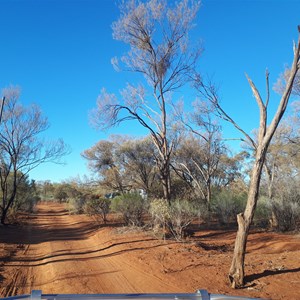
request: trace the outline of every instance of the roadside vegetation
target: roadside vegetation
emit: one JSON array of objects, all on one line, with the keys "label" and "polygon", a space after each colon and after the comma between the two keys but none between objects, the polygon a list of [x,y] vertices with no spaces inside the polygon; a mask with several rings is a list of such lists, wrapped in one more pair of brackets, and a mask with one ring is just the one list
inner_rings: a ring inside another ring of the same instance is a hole
[{"label": "roadside vegetation", "polygon": [[[205,80],[197,68],[197,63],[202,51],[199,46],[190,44],[188,36],[193,27],[193,22],[199,8],[198,1],[182,1],[171,8],[163,1],[128,1],[120,7],[120,17],[112,26],[114,38],[126,44],[129,51],[120,59],[113,59],[116,68],[143,75],[144,85],[128,84],[119,95],[110,94],[104,88],[98,99],[97,107],[91,116],[96,128],[107,129],[127,121],[145,128],[149,134],[141,138],[116,135],[100,141],[82,153],[94,175],[93,180],[80,181],[75,179],[62,183],[28,181],[27,173],[42,162],[57,161],[65,152],[65,145],[60,141],[49,145],[38,139],[40,133],[48,128],[48,123],[36,106],[26,108],[18,104],[18,95],[15,90],[5,91],[4,106],[0,135],[1,174],[1,223],[23,211],[33,211],[35,205],[39,199],[64,203],[70,214],[89,214],[99,224],[109,224],[111,215],[118,216],[122,225],[141,227],[152,231],[157,237],[183,240],[192,234],[193,225],[224,228],[233,227],[238,229],[233,260],[229,274],[232,287],[241,287],[244,283],[244,262],[247,239],[251,225],[267,230],[274,230],[283,232],[299,230],[300,222],[300,112],[299,97],[300,39],[294,46],[294,57],[291,67],[286,69],[275,85],[275,89],[281,96],[277,111],[269,125],[267,115],[270,93],[268,71],[266,75],[267,96],[264,102],[252,80],[246,76],[260,111],[260,122],[253,127],[253,133],[246,133],[221,107],[218,94],[214,84]],[[242,135],[243,149],[238,153],[233,153],[222,137],[222,124],[224,120],[232,124]],[[191,109],[186,111],[182,101],[171,97],[187,85],[193,87],[198,96]],[[294,97],[292,105],[288,106],[289,97]]]},{"label": "roadside vegetation", "polygon": [[[152,230],[160,238],[172,237],[181,240],[191,233],[190,228],[192,223],[202,224],[201,226],[216,226],[220,228],[237,227],[236,215],[244,210],[247,199],[248,169],[251,164],[251,158],[243,153],[234,157],[223,157],[227,167],[220,162],[212,179],[211,189],[212,191],[210,207],[207,206],[207,199],[199,192],[200,188],[205,189],[206,183],[200,170],[194,169],[193,176],[199,178],[196,184],[187,174],[178,176],[178,169],[173,169],[171,178],[174,183],[173,194],[174,199],[170,205],[164,200],[162,188],[156,179],[155,166],[151,167],[148,160],[135,166],[128,162],[132,155],[137,157],[136,161],[142,160],[143,153],[138,151],[133,154],[128,150],[129,144],[134,146],[147,140],[139,140],[127,138],[123,140],[119,138],[108,142],[113,151],[101,151],[93,154],[98,159],[94,163],[99,165],[99,176],[97,182],[83,181],[74,179],[64,183],[40,182],[36,184],[40,199],[56,201],[64,203],[70,214],[79,214],[83,213],[93,216],[99,224],[110,224],[110,215],[118,216],[122,226],[138,226]],[[254,217],[254,226],[261,229],[285,232],[299,229],[300,221],[300,175],[295,167],[298,163],[300,151],[289,160],[293,169],[288,169],[286,164],[277,166],[281,179],[274,188],[272,200],[269,196],[269,188],[267,174],[263,172],[259,199]],[[125,154],[119,154],[125,143],[127,149],[128,161]],[[114,166],[112,171],[108,166],[102,166],[100,162],[109,162]],[[141,177],[142,171],[149,168],[148,176]],[[147,190],[139,187],[145,187],[145,182],[149,182]],[[174,156],[174,167],[176,162],[176,156]],[[282,152],[283,159],[287,154]],[[121,185],[120,189],[115,188]],[[290,144],[294,148],[294,144]],[[273,180],[277,180],[275,176]]]},{"label": "roadside vegetation", "polygon": [[46,141],[43,137],[43,133],[50,127],[47,118],[43,115],[41,110],[38,106],[33,104],[26,106],[21,103],[20,98],[20,88],[12,86],[2,90],[3,97],[1,102],[0,125],[0,194],[1,198],[0,203],[0,220],[1,224],[5,225],[10,214],[15,214],[20,210],[32,210],[37,198],[35,194],[35,185],[34,181],[29,182],[28,175],[31,170],[46,162],[52,162],[59,163],[61,158],[68,153],[68,148],[62,140],[50,141]]}]

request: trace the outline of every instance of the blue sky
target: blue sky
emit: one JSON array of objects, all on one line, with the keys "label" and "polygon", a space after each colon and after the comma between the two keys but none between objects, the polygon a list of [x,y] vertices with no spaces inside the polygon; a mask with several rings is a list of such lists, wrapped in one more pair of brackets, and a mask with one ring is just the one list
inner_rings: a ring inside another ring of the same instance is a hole
[{"label": "blue sky", "polygon": [[[19,85],[22,90],[21,102],[25,104],[34,102],[38,104],[48,118],[51,126],[47,133],[49,139],[63,138],[70,146],[73,152],[63,160],[67,163],[63,166],[51,164],[42,165],[30,174],[32,179],[58,181],[88,174],[85,161],[81,158],[80,153],[95,144],[98,140],[107,138],[110,133],[142,134],[131,122],[107,132],[96,131],[89,125],[88,112],[95,107],[97,97],[103,87],[112,92],[117,92],[132,80],[131,73],[116,73],[110,63],[112,57],[119,56],[127,50],[121,42],[112,39],[111,23],[118,18],[117,1],[111,0],[0,0],[0,36],[1,40],[0,53],[0,89],[12,85]],[[200,71],[205,74],[213,74],[215,81],[219,83],[222,102],[226,110],[247,130],[257,127],[257,107],[245,77],[246,71],[264,95],[265,89],[265,69],[269,68],[271,85],[275,82],[278,75],[292,59],[292,41],[297,39],[297,26],[300,22],[300,0],[203,0],[191,38],[202,40],[205,50],[199,62]],[[235,132],[225,126],[224,133],[225,137],[238,137]],[[278,102],[278,95],[272,95],[271,113]],[[194,99],[184,99],[189,102]]]}]

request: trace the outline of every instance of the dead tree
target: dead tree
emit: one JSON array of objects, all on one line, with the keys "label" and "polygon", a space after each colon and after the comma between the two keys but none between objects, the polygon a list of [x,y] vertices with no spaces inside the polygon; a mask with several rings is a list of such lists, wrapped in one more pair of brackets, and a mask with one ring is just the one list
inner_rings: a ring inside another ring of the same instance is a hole
[{"label": "dead tree", "polygon": [[[267,70],[266,75],[266,81],[267,93],[266,100],[264,101],[255,85],[250,78],[246,75],[260,111],[260,119],[257,140],[255,140],[236,123],[223,109],[220,105],[215,87],[211,84],[205,84],[201,79],[197,79],[197,87],[200,93],[206,97],[215,105],[216,111],[220,118],[233,124],[235,128],[239,130],[244,136],[242,140],[251,144],[255,152],[255,157],[250,179],[247,202],[244,212],[237,215],[238,229],[235,244],[232,263],[230,268],[229,275],[230,283],[233,288],[237,288],[244,285],[244,264],[247,240],[257,203],[259,194],[259,190],[262,172],[265,161],[268,148],[276,130],[286,110],[296,76],[300,68],[300,35],[299,35],[297,44],[294,43],[294,56],[292,65],[282,93],[281,99],[276,112],[270,124],[267,126],[267,118],[269,99],[269,74]],[[299,33],[300,33],[300,27],[298,27]]]}]

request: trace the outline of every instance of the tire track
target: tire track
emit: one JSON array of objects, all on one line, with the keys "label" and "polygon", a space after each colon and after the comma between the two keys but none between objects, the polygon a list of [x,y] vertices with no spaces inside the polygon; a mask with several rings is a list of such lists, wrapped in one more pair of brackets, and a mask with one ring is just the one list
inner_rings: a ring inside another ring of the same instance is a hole
[{"label": "tire track", "polygon": [[[178,287],[173,286],[136,265],[126,261],[126,253],[137,253],[146,249],[144,244],[140,246],[138,241],[126,241],[121,238],[116,240],[114,236],[109,235],[110,229],[101,229],[86,216],[70,215],[64,210],[63,205],[55,203],[42,203],[38,205],[36,214],[31,219],[27,231],[26,243],[19,247],[24,251],[19,253],[5,266],[11,269],[12,276],[10,281],[2,292],[3,297],[19,294],[30,294],[32,289],[42,290],[44,294],[69,293],[134,293],[157,292],[171,292],[178,291]],[[149,244],[149,247],[159,247],[159,244]],[[153,238],[149,238],[149,243],[153,242]],[[147,238],[143,243],[147,242]]]}]

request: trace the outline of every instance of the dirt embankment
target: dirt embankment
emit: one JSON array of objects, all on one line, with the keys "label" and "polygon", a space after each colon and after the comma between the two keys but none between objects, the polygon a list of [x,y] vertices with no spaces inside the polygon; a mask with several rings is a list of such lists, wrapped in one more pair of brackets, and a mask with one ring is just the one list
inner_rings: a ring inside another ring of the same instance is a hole
[{"label": "dirt embankment", "polygon": [[27,225],[22,227],[13,226],[0,228],[0,296],[27,294],[33,289],[39,289],[46,293],[159,293],[194,292],[198,289],[207,289],[210,293],[238,295],[276,299],[300,299],[300,236],[284,235],[273,233],[254,233],[250,235],[246,260],[247,287],[243,289],[233,290],[228,287],[227,274],[230,264],[235,232],[217,231],[198,231],[191,241],[185,244],[172,241],[160,241],[142,232],[124,231],[120,232],[118,224],[108,227],[100,227],[88,217],[69,215],[65,210],[63,205],[52,203],[43,203],[38,205],[36,213],[29,217]]}]

